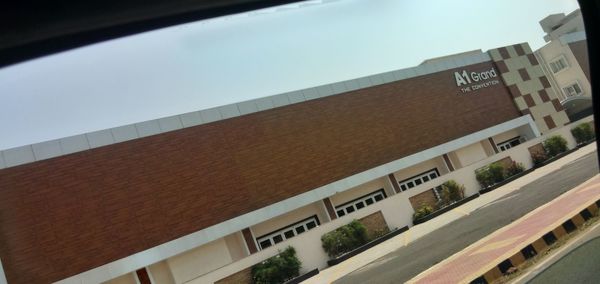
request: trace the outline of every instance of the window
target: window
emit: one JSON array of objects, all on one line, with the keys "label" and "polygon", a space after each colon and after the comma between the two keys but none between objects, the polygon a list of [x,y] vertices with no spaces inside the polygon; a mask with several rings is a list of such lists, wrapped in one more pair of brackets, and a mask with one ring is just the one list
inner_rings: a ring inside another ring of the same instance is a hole
[{"label": "window", "polygon": [[497,146],[500,152],[501,151],[505,151],[511,148],[520,144],[521,144],[521,141],[520,136],[517,136],[501,143],[498,143]]},{"label": "window", "polygon": [[290,231],[286,231],[284,234],[284,236],[287,238],[285,239],[295,236],[295,234],[293,230],[288,230]]},{"label": "window", "polygon": [[382,200],[386,197],[385,193],[383,188],[376,191],[360,197],[351,201],[345,203],[336,207],[337,216],[340,217],[361,209],[365,207],[373,204]]},{"label": "window", "polygon": [[291,225],[268,234],[263,236],[256,239],[259,246],[261,250],[283,241],[289,239],[306,231],[312,229],[316,227],[320,224],[318,219],[316,215],[308,218]]},{"label": "window", "polygon": [[421,184],[429,181],[438,177],[439,177],[439,173],[437,169],[438,168],[435,168],[428,171],[412,177],[399,182],[401,190],[402,191],[409,189]]},{"label": "window", "polygon": [[549,65],[553,73],[555,74],[567,68],[568,66],[565,58],[561,55],[556,59],[550,62]]},{"label": "window", "polygon": [[580,85],[576,82],[562,89],[566,97],[571,97],[576,96],[583,95],[582,89],[581,89]]},{"label": "window", "polygon": [[261,242],[259,242],[259,244],[262,250],[263,249],[264,249],[271,246],[272,244],[270,239],[266,239],[268,240],[264,240]]}]

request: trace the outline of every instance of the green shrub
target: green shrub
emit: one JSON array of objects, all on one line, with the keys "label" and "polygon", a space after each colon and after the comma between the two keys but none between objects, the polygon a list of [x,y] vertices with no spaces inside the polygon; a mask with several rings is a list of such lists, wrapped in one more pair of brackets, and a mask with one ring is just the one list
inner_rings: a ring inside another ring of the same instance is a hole
[{"label": "green shrub", "polygon": [[534,165],[538,165],[542,163],[548,159],[546,153],[537,151],[539,152],[533,152],[531,155],[532,160]]},{"label": "green shrub", "polygon": [[588,123],[582,123],[575,127],[575,128],[571,129],[571,132],[575,139],[578,145],[589,141],[595,138],[595,135],[590,124]]},{"label": "green shrub", "polygon": [[506,170],[506,176],[509,177],[520,173],[524,171],[525,169],[525,168],[522,163],[518,163],[514,161],[513,160],[511,164]]},{"label": "green shrub", "polygon": [[299,272],[301,267],[301,263],[298,259],[294,247],[287,247],[284,251],[256,265],[252,269],[252,274],[253,282],[257,284],[269,284],[282,283],[295,277],[299,276]]},{"label": "green shrub", "polygon": [[480,169],[476,170],[476,178],[477,180],[483,188],[485,188],[492,185],[494,183],[490,172],[486,169],[488,168],[483,168],[485,169]]},{"label": "green shrub", "polygon": [[430,214],[434,211],[434,208],[431,206],[424,204],[422,204],[421,207],[418,208],[413,215],[413,220],[419,219],[424,217]]},{"label": "green shrub", "polygon": [[446,206],[452,203],[462,200],[464,197],[464,193],[465,189],[464,185],[459,184],[453,180],[449,180],[441,185],[441,194],[442,205]]},{"label": "green shrub", "polygon": [[490,173],[493,182],[496,183],[503,181],[505,178],[505,171],[503,166],[499,163],[493,163],[488,166],[488,170]]},{"label": "green shrub", "polygon": [[321,237],[322,245],[323,249],[326,251],[330,258],[334,258],[357,248],[369,241],[367,231],[363,224],[357,220],[353,220],[352,222],[326,234]]},{"label": "green shrub", "polygon": [[543,146],[548,156],[553,157],[567,150],[567,142],[563,137],[559,135],[555,135],[547,139],[543,142]]},{"label": "green shrub", "polygon": [[481,185],[481,186],[485,188],[490,186],[496,183],[503,181],[505,177],[505,171],[503,167],[500,163],[492,163],[486,167],[476,170],[476,178]]}]

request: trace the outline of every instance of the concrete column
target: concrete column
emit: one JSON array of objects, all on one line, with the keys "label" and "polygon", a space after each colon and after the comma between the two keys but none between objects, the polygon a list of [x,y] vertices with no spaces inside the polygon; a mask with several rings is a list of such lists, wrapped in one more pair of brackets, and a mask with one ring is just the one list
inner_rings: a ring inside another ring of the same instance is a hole
[{"label": "concrete column", "polygon": [[257,252],[258,251],[256,243],[254,239],[254,237],[250,229],[248,228],[246,228],[242,230],[242,234],[247,248],[249,253],[252,254]]},{"label": "concrete column", "polygon": [[137,270],[136,271],[136,276],[140,284],[152,284],[148,272],[145,267]]},{"label": "concrete column", "polygon": [[489,136],[488,140],[494,150],[494,151],[496,154],[499,153],[499,149],[497,148],[496,144],[491,136],[490,138]]},{"label": "concrete column", "polygon": [[398,182],[393,174],[393,173],[388,175],[388,179],[389,179],[396,193],[400,193],[401,191],[401,189],[398,183]]},{"label": "concrete column", "polygon": [[455,170],[455,169],[448,155],[447,154],[443,154],[442,156],[445,164],[449,172],[451,172]]},{"label": "concrete column", "polygon": [[334,207],[332,203],[329,198],[326,198],[322,200],[322,201],[326,209],[327,214],[330,220],[334,220],[338,217]]}]

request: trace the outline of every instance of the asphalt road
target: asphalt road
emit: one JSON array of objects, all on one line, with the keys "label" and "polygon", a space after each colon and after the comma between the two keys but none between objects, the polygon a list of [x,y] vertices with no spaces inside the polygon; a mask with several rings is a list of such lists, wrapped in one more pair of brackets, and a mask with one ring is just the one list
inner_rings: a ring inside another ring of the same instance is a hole
[{"label": "asphalt road", "polygon": [[538,207],[552,200],[561,194],[599,173],[596,152],[593,152],[535,181],[489,205],[483,207],[419,239],[405,247],[392,252],[334,282],[338,284],[343,283],[403,283],[437,263],[472,244],[487,235],[519,218]]}]

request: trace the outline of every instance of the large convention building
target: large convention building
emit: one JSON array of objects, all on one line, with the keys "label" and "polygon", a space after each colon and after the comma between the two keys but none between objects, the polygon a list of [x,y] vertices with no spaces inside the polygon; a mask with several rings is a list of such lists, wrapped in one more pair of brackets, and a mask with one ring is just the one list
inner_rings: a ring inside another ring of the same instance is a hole
[{"label": "large convention building", "polygon": [[480,188],[473,171],[493,162],[508,159],[532,167],[530,153],[547,135],[562,134],[573,148],[575,143],[569,132],[572,126],[530,46],[522,43],[483,52],[479,50],[428,60],[414,67],[174,116],[147,121],[6,150],[0,152],[0,257],[8,283],[215,283],[242,283],[247,281],[250,268],[288,246],[294,246],[302,263],[302,272],[327,267],[327,255],[321,246],[321,236],[355,219],[363,220],[371,230],[412,226],[412,216],[419,205],[435,202],[440,198],[435,188],[447,180],[454,180],[466,187],[466,196],[477,194]]}]

